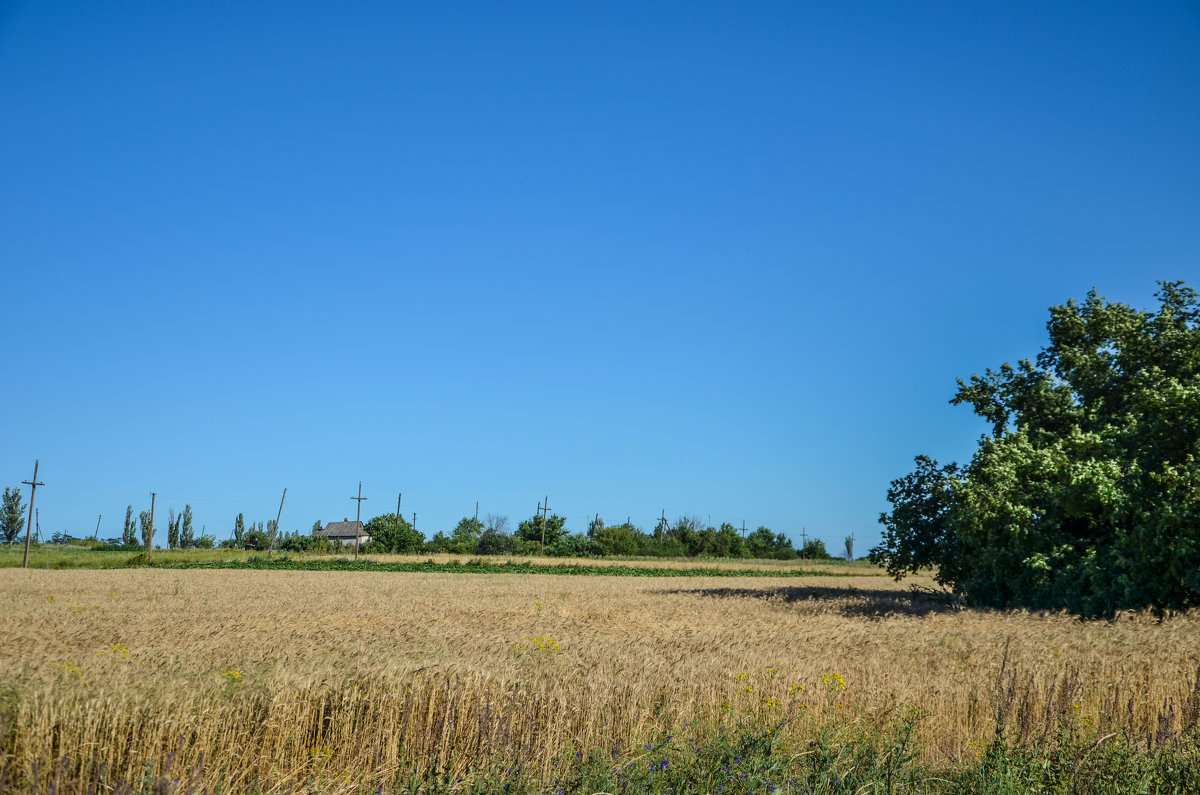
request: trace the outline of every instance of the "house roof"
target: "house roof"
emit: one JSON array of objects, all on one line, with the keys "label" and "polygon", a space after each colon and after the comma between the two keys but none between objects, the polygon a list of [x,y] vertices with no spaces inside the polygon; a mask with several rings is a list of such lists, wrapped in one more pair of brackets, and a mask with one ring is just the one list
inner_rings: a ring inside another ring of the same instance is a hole
[{"label": "house roof", "polygon": [[357,535],[361,537],[368,535],[363,530],[363,523],[356,521],[345,521],[341,522],[330,522],[323,529],[316,534],[332,538],[353,538]]}]

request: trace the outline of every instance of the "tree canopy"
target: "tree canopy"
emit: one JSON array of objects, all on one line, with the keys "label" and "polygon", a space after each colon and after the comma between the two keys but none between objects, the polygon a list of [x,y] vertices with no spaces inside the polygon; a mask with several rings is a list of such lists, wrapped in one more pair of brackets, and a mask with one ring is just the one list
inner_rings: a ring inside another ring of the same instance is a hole
[{"label": "tree canopy", "polygon": [[1094,289],[1081,304],[1073,300],[1050,309],[1049,342],[1034,362],[1023,360],[960,381],[952,403],[968,405],[991,424],[967,466],[943,465],[921,455],[913,472],[892,482],[888,497],[893,509],[880,517],[886,533],[871,557],[898,578],[921,567],[936,566],[938,580],[977,605],[1064,608],[1083,615],[1107,615],[1126,608],[1182,609],[1200,604],[1200,306],[1196,292],[1180,282],[1161,282],[1156,311],[1141,311],[1102,298]]},{"label": "tree canopy", "polygon": [[19,487],[15,488],[5,487],[0,508],[0,535],[4,542],[11,544],[17,539],[25,524],[24,509],[22,505],[22,495]]},{"label": "tree canopy", "polygon": [[370,548],[374,551],[394,553],[408,553],[420,551],[424,542],[424,536],[402,517],[394,513],[387,513],[375,517],[369,520],[364,527],[365,533],[371,537]]}]

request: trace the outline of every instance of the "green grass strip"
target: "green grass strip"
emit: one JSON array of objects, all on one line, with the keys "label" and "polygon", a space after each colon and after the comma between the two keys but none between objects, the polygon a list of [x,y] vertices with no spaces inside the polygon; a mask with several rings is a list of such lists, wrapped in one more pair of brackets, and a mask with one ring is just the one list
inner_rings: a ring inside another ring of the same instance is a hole
[{"label": "green grass strip", "polygon": [[473,559],[465,562],[440,563],[433,561],[396,562],[354,561],[345,559],[297,560],[281,557],[273,559],[257,558],[236,561],[194,562],[150,564],[152,568],[175,569],[229,569],[307,571],[353,571],[482,574],[541,574],[565,576],[599,576],[676,578],[687,577],[771,577],[775,578],[873,576],[878,574],[855,572],[721,568],[713,567],[681,568],[571,564],[544,564],[510,561],[498,563]]}]

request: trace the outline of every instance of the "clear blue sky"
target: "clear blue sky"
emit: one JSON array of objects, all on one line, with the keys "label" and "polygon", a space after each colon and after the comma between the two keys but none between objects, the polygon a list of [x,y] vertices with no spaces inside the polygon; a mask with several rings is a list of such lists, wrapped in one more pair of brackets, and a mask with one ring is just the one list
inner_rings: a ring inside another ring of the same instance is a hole
[{"label": "clear blue sky", "polygon": [[915,453],[965,461],[986,425],[949,403],[956,379],[1038,351],[1049,307],[1095,287],[1112,299],[1150,306],[1157,279],[1200,281],[1200,6],[1193,2],[1113,3],[70,3],[7,1],[0,5],[0,235],[5,355],[0,481],[17,485],[41,458],[41,531],[119,533],[125,506],[194,507],[197,525],[226,538],[239,511],[252,520],[272,519],[285,486],[284,530],[355,515],[351,496],[363,481],[365,517],[394,508],[398,490],[426,536],[475,511],[530,517],[542,496],[579,531],[593,513],[650,528],[661,511],[818,536],[835,548],[853,531],[859,552],[876,542],[887,481],[908,471]]}]

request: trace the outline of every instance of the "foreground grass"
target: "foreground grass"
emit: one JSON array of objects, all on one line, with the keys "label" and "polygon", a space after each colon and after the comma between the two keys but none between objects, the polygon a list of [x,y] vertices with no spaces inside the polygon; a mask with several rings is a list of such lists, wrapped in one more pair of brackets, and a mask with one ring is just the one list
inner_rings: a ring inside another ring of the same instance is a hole
[{"label": "foreground grass", "polygon": [[137,569],[100,571],[0,570],[0,778],[3,792],[440,792],[870,792],[1195,792],[1200,616],[1123,616],[1115,622],[1082,622],[1066,616],[956,610],[878,578],[810,579],[695,577],[688,579],[378,572]]}]

